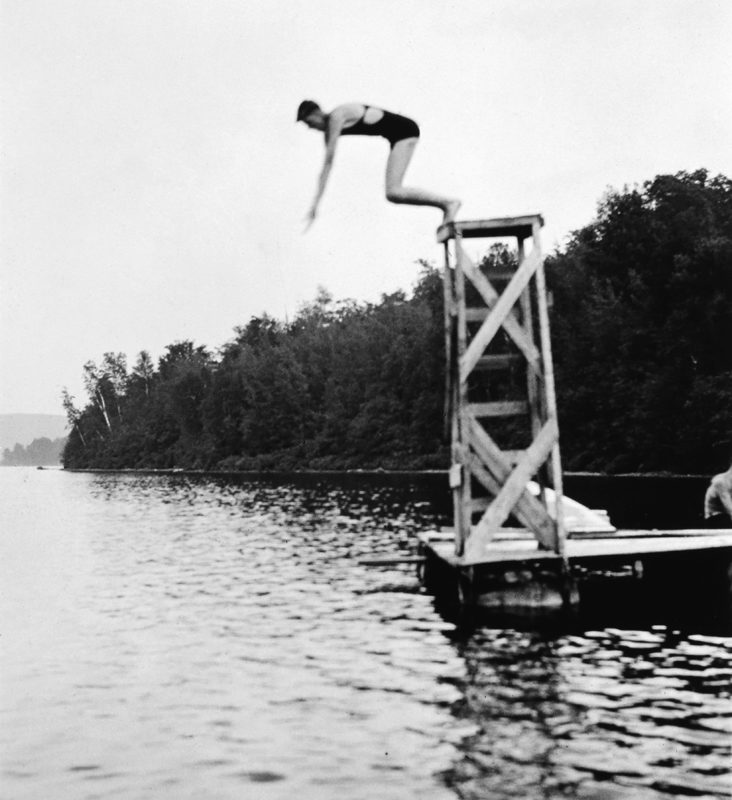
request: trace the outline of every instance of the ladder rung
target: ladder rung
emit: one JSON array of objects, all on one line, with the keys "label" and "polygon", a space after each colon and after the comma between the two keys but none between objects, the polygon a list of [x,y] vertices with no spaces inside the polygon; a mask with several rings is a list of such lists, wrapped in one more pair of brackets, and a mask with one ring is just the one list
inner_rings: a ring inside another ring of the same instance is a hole
[{"label": "ladder rung", "polygon": [[481,322],[486,319],[491,310],[486,307],[474,307],[465,309],[466,322]]},{"label": "ladder rung", "polygon": [[523,357],[518,354],[494,354],[483,356],[479,359],[474,369],[483,370],[499,370],[508,368],[524,361]]},{"label": "ladder rung", "polygon": [[506,450],[502,451],[503,455],[509,463],[513,466],[517,464],[523,457],[526,451],[519,449],[517,450]]},{"label": "ladder rung", "polygon": [[507,269],[491,269],[481,270],[486,278],[491,281],[510,281],[513,277],[516,271],[516,269],[505,268]]},{"label": "ladder rung", "polygon": [[470,513],[476,513],[481,512],[486,510],[494,498],[487,496],[483,496],[479,497],[475,497],[471,498],[470,503]]},{"label": "ladder rung", "polygon": [[501,402],[471,403],[468,407],[470,412],[477,418],[486,417],[500,417],[524,415],[528,413],[529,409],[529,404],[525,401],[505,401]]}]

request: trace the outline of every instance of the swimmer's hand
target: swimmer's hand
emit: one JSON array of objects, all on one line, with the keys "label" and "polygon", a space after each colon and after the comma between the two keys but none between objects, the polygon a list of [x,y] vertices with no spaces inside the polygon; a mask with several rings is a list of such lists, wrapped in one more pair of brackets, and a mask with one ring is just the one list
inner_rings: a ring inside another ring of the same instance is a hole
[{"label": "swimmer's hand", "polygon": [[313,206],[306,215],[305,220],[305,227],[302,233],[306,233],[312,225],[316,218],[317,214],[317,207]]}]

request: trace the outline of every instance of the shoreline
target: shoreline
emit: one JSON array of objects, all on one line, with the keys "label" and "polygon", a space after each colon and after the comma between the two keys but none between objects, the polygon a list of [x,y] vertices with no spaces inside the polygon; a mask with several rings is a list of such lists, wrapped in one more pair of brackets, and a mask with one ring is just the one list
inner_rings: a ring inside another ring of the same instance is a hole
[{"label": "shoreline", "polygon": [[[254,477],[339,476],[344,475],[370,477],[395,476],[404,477],[434,476],[449,475],[449,469],[401,470],[378,469],[284,470],[201,470],[177,468],[66,468],[59,466],[60,471],[74,473],[174,475],[203,477],[208,476],[222,477],[227,476]],[[677,479],[708,479],[714,473],[704,474],[695,473],[689,474],[681,474],[665,472],[646,472],[612,473],[580,471],[564,471],[564,477],[585,477],[609,479],[620,478],[630,478],[639,479],[648,478],[672,480]]]}]

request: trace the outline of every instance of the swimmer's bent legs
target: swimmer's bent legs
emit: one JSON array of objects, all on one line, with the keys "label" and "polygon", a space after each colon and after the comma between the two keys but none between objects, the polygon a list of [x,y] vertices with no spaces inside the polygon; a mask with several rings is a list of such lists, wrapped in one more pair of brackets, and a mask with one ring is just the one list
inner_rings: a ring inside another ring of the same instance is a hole
[{"label": "swimmer's bent legs", "polygon": [[411,160],[419,137],[412,137],[397,141],[393,146],[388,157],[386,169],[386,197],[390,202],[414,205],[424,205],[439,208],[444,212],[443,223],[452,221],[460,206],[459,200],[449,198],[416,188],[403,186],[404,175]]}]

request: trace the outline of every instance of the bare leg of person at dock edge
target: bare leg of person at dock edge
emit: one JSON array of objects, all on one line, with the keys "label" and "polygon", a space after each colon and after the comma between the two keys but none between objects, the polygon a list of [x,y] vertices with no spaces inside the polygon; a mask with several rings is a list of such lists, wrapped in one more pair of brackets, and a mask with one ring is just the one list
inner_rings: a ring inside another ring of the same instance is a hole
[{"label": "bare leg of person at dock edge", "polygon": [[403,186],[404,175],[412,158],[419,137],[414,137],[397,141],[392,148],[387,161],[386,172],[386,197],[389,202],[413,205],[422,205],[440,208],[444,212],[443,224],[453,221],[461,204],[459,200],[447,198],[422,189]]}]

